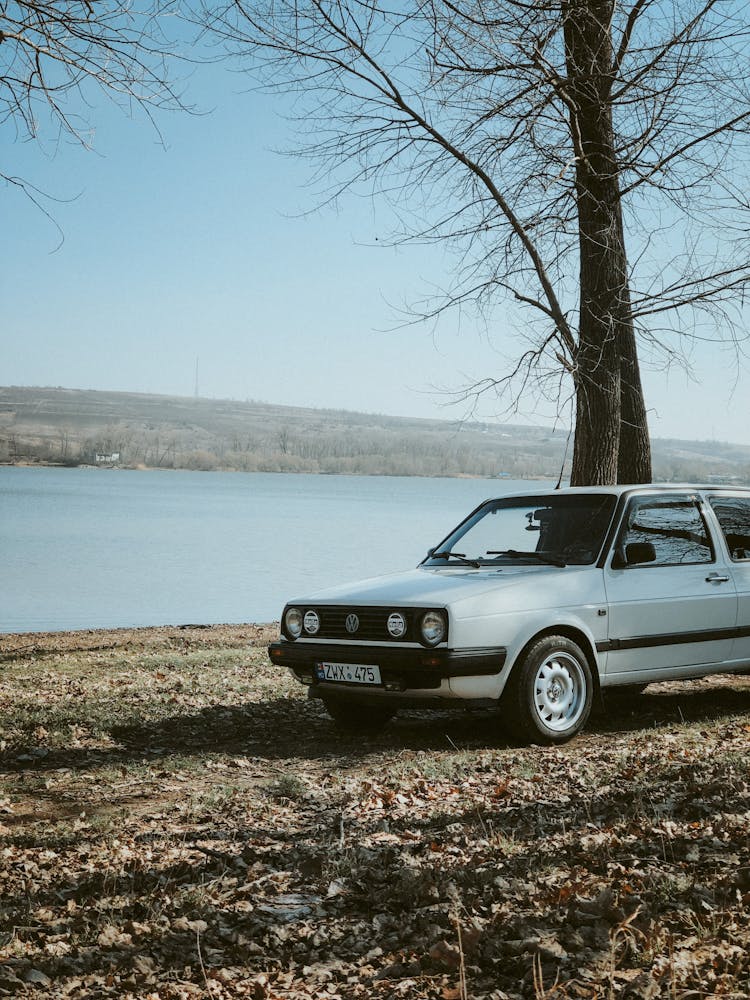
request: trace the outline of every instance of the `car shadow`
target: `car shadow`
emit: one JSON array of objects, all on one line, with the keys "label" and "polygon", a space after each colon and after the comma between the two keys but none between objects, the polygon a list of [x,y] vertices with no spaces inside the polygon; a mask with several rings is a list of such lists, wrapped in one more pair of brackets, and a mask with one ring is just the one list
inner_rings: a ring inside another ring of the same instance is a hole
[{"label": "car shadow", "polygon": [[738,680],[733,686],[731,677],[725,677],[719,685],[712,680],[651,685],[641,694],[603,693],[587,727],[588,733],[608,734],[633,732],[640,729],[678,725],[688,723],[710,722],[750,712],[750,686]]},{"label": "car shadow", "polygon": [[[153,760],[158,757],[232,755],[260,760],[330,760],[364,758],[391,750],[431,751],[495,748],[516,746],[505,729],[501,711],[471,712],[402,712],[379,733],[339,733],[319,702],[287,697],[240,705],[210,705],[193,714],[179,714],[156,720],[111,726],[109,733],[113,744],[106,747],[29,748],[11,747],[0,753],[0,772],[45,771],[63,767],[85,768]],[[580,739],[629,734],[645,729],[714,720],[750,713],[750,687],[732,683],[729,677],[726,684],[695,683],[656,686],[637,696],[604,696]]]}]

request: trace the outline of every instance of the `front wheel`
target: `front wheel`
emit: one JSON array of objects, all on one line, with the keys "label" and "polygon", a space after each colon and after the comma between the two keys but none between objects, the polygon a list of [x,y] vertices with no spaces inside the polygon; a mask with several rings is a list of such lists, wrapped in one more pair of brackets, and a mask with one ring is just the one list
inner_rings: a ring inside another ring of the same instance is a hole
[{"label": "front wheel", "polygon": [[532,742],[552,744],[565,742],[577,734],[584,726],[591,711],[594,683],[590,664],[583,650],[574,642],[565,636],[552,636],[542,637],[528,648],[510,679],[508,695],[504,700],[510,723],[521,737]]},{"label": "front wheel", "polygon": [[325,709],[339,730],[350,733],[374,733],[382,729],[391,719],[395,714],[395,709],[388,706],[366,705],[349,702],[345,699],[329,696],[322,698]]}]

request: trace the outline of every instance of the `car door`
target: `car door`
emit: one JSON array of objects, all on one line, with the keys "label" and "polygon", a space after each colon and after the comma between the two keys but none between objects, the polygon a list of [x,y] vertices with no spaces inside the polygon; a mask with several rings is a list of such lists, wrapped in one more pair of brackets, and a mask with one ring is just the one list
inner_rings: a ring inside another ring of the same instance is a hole
[{"label": "car door", "polygon": [[738,613],[736,634],[730,654],[732,660],[750,663],[750,496],[725,493],[709,496],[709,503],[718,522],[723,536],[738,597]]},{"label": "car door", "polygon": [[611,553],[603,569],[608,604],[609,640],[599,648],[607,651],[606,676],[621,681],[643,682],[689,674],[701,665],[721,663],[730,656],[737,615],[737,597],[731,574],[712,537],[698,495],[652,492],[630,497]]}]

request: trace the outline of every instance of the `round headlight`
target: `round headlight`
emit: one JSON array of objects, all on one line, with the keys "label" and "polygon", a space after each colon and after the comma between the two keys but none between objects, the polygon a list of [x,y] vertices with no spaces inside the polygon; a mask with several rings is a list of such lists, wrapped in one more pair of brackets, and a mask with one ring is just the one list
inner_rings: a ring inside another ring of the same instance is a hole
[{"label": "round headlight", "polygon": [[311,635],[316,635],[320,628],[320,619],[318,613],[312,609],[305,612],[303,623],[305,632]]},{"label": "round headlight", "polygon": [[447,631],[445,618],[442,613],[435,611],[428,611],[422,616],[421,623],[421,631],[423,640],[427,645],[434,646],[441,642],[445,637]]},{"label": "round headlight", "polygon": [[285,612],[284,622],[286,631],[289,636],[294,639],[298,638],[302,631],[303,620],[301,611],[297,608],[290,608]]},{"label": "round headlight", "polygon": [[390,636],[397,639],[401,638],[405,635],[407,628],[406,620],[403,614],[396,612],[389,615],[387,622],[387,629]]}]

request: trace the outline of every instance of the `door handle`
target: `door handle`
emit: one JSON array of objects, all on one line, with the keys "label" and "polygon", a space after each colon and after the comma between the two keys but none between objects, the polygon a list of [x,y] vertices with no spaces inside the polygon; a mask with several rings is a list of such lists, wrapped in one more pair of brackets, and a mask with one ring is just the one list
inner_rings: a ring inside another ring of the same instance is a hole
[{"label": "door handle", "polygon": [[717,583],[724,583],[729,582],[729,576],[717,573],[718,572],[712,572],[705,578],[706,582],[714,584]]}]

